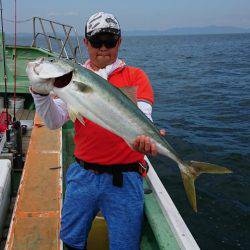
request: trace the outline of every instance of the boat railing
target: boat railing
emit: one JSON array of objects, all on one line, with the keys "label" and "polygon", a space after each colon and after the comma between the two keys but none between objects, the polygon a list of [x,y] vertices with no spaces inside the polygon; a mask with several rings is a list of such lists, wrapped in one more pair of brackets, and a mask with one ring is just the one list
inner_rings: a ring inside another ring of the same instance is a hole
[{"label": "boat railing", "polygon": [[[73,26],[63,24],[58,22],[43,18],[39,17],[33,17],[32,22],[33,20],[33,32],[32,47],[37,47],[38,43],[41,39],[38,37],[44,37],[45,42],[43,45],[49,52],[58,54],[59,58],[63,58],[72,59],[78,62],[83,63],[83,55],[78,34],[76,30]],[[57,45],[55,46],[52,45]]]},{"label": "boat railing", "polygon": [[[66,48],[65,48],[63,40],[60,38],[55,37],[50,35],[46,35],[42,33],[38,32],[37,34],[36,32],[35,39],[32,40],[37,40],[38,38],[36,37],[41,36],[42,36],[46,38],[47,40],[47,38],[52,39],[59,41],[59,43],[58,43],[61,49],[60,55],[61,53],[63,58],[64,57],[69,58]],[[53,52],[52,48],[48,49],[49,50],[49,52]],[[34,48],[33,44],[32,45]],[[50,42],[49,44],[51,44]]]},{"label": "boat railing", "polygon": [[[178,243],[179,248],[185,250],[200,250],[200,249],[197,243],[184,221],[176,207],[167,191],[163,184],[159,178],[151,163],[147,157],[144,157],[149,167],[146,179],[150,188],[153,192],[160,206],[164,216],[175,238]],[[163,243],[166,237],[161,231],[158,233],[158,237]],[[145,210],[147,205],[145,200]],[[174,249],[171,246],[170,249]],[[153,215],[148,215],[151,216]]]}]

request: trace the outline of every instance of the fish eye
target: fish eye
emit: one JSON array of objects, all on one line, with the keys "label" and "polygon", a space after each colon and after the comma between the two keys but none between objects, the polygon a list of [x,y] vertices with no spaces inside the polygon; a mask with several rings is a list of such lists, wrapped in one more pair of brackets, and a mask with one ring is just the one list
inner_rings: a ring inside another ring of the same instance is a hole
[{"label": "fish eye", "polygon": [[59,77],[55,78],[54,86],[58,88],[62,88],[68,85],[70,82],[73,76],[73,71],[70,71],[70,72],[66,74]]}]

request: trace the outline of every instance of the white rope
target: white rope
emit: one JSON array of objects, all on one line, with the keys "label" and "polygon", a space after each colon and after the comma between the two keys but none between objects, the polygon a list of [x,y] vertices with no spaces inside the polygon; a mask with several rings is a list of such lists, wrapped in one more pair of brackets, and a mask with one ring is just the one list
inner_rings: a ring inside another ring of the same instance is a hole
[{"label": "white rope", "polygon": [[[34,18],[27,18],[29,19],[25,19],[16,21],[17,22],[15,23],[20,23],[27,22],[33,19]],[[14,23],[15,21],[16,20],[14,20],[3,18],[4,21]]]}]

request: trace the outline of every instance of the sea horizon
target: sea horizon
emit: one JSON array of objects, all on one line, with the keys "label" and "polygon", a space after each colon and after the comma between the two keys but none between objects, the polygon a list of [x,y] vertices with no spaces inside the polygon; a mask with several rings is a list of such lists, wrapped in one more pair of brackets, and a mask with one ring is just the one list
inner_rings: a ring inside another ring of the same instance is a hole
[{"label": "sea horizon", "polygon": [[[146,29],[122,30],[122,35],[125,36],[163,36],[184,35],[209,35],[240,34],[246,34],[250,33],[250,28],[242,27],[230,26],[226,26],[208,25],[208,26],[186,27],[176,27],[165,29],[158,30],[152,29]],[[31,35],[34,33],[30,32],[19,32],[18,30],[18,35]],[[14,35],[14,33],[12,32],[6,32],[6,35]]]}]

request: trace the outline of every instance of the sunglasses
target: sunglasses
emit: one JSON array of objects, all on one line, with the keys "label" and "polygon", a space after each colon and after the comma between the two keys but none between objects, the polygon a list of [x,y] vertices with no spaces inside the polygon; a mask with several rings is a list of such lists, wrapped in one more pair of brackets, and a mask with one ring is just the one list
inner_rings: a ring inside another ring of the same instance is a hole
[{"label": "sunglasses", "polygon": [[91,38],[88,39],[92,47],[97,49],[98,47],[98,49],[102,47],[104,45],[107,49],[114,48],[117,44],[119,38],[115,37],[111,37],[107,39],[101,39],[97,37],[93,38],[89,37]]}]

